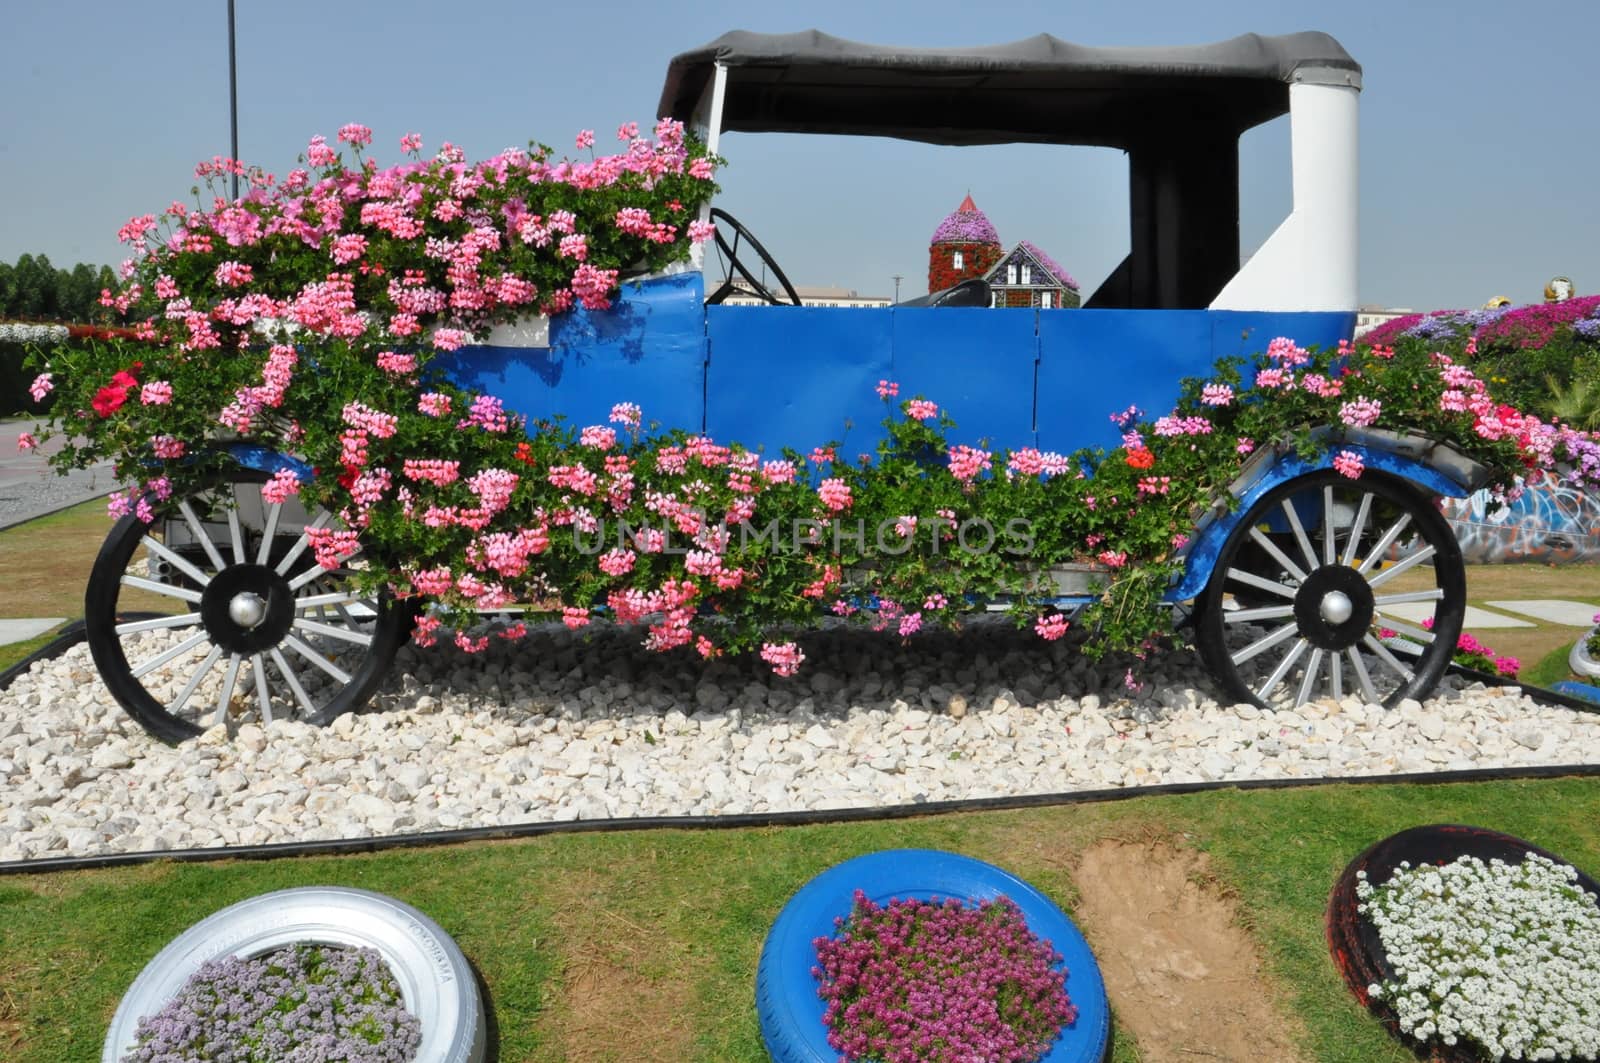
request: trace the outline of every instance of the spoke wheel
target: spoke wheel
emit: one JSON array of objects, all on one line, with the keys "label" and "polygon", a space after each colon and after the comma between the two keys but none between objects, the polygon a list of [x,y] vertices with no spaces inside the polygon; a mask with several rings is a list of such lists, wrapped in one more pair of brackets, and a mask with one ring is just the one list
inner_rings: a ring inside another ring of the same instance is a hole
[{"label": "spoke wheel", "polygon": [[265,476],[240,471],[224,483],[180,502],[173,512],[149,526],[130,515],[113,527],[91,571],[85,602],[86,637],[97,668],[114,698],[152,735],[166,742],[182,741],[213,725],[293,719],[321,725],[366,703],[410,631],[411,609],[383,594],[373,596],[354,589],[349,569],[323,570],[310,548],[306,529],[337,525],[326,510],[309,516],[293,497],[283,504],[268,503],[260,495]]},{"label": "spoke wheel", "polygon": [[1233,698],[1268,708],[1290,707],[1324,697],[1358,696],[1367,702],[1392,706],[1406,698],[1426,698],[1448,666],[1463,623],[1466,601],[1464,565],[1454,536],[1429,499],[1402,482],[1370,471],[1355,481],[1328,470],[1282,484],[1256,502],[1224,546],[1198,607],[1197,646],[1209,670]]}]

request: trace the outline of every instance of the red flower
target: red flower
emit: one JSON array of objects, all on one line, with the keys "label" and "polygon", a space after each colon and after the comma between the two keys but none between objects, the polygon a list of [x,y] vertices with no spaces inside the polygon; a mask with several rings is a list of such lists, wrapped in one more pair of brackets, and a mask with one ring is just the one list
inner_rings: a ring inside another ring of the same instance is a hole
[{"label": "red flower", "polygon": [[[124,404],[127,398],[128,391],[126,386],[114,386],[101,387],[92,400],[91,404],[96,413],[103,418],[108,418]],[[127,376],[119,372],[118,377]]]},{"label": "red flower", "polygon": [[351,489],[361,474],[361,467],[353,464],[346,464],[343,466],[344,472],[337,478],[337,483],[343,488],[347,490]]},{"label": "red flower", "polygon": [[1129,451],[1126,458],[1127,465],[1136,469],[1149,469],[1155,464],[1155,458],[1154,453],[1142,446]]},{"label": "red flower", "polygon": [[535,464],[535,460],[533,456],[530,444],[523,442],[517,445],[514,456],[517,461],[531,466]]}]

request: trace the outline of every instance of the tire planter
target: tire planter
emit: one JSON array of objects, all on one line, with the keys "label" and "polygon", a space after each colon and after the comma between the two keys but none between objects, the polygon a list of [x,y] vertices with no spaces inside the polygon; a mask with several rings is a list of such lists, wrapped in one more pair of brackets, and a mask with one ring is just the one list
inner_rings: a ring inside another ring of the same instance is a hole
[{"label": "tire planter", "polygon": [[1587,646],[1588,640],[1600,632],[1600,625],[1597,625],[1579,639],[1573,646],[1569,655],[1569,666],[1574,674],[1590,678],[1600,678],[1600,660],[1588,651]]},{"label": "tire planter", "polygon": [[1553,684],[1550,689],[1556,693],[1588,703],[1600,705],[1600,686],[1571,681],[1563,681]]},{"label": "tire planter", "polygon": [[[1376,887],[1386,883],[1403,860],[1414,867],[1424,864],[1444,865],[1468,854],[1486,862],[1497,858],[1507,863],[1519,863],[1529,852],[1566,865],[1571,862],[1511,835],[1487,829],[1460,825],[1428,825],[1405,830],[1380,841],[1350,863],[1337,881],[1330,898],[1326,919],[1326,935],[1332,957],[1346,984],[1360,1003],[1380,1019],[1388,1030],[1408,1048],[1420,1050],[1421,1043],[1401,1032],[1395,1013],[1382,1001],[1370,999],[1367,987],[1395,976],[1375,928],[1358,913],[1357,871],[1365,871],[1369,882]],[[1451,1063],[1474,1063],[1481,1058],[1474,1045],[1427,1045],[1425,1058]],[[1580,871],[1576,884],[1600,904],[1600,883]]]},{"label": "tire planter", "polygon": [[1065,960],[1067,994],[1077,1010],[1077,1020],[1063,1031],[1040,1063],[1099,1063],[1108,1051],[1110,1016],[1103,978],[1085,939],[1063,911],[1030,884],[998,867],[961,855],[931,850],[887,850],[861,856],[830,868],[805,884],[782,909],[763,944],[757,975],[757,1008],[763,1040],[775,1063],[836,1063],[840,1054],[828,1045],[823,1005],[810,969],[817,963],[813,939],[833,935],[835,918],[849,915],[857,888],[881,905],[894,898],[928,900],[956,897],[974,903],[1004,894],[1017,905],[1034,935],[1049,940]]},{"label": "tire planter", "polygon": [[487,1051],[487,1025],[474,973],[458,946],[439,925],[417,909],[384,894],[344,887],[302,887],[264,894],[227,907],[189,928],[167,945],[140,973],[117,1007],[105,1043],[101,1063],[118,1063],[135,1045],[138,1019],[158,1012],[205,962],[228,954],[251,958],[297,943],[373,948],[378,951],[393,973],[407,1009],[421,1021],[422,1037],[415,1063],[481,1063]]}]

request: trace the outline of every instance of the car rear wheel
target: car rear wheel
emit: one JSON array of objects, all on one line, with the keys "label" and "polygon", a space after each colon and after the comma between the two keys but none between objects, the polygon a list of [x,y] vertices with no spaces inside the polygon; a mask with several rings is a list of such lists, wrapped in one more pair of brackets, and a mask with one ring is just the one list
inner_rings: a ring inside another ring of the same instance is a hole
[{"label": "car rear wheel", "polygon": [[1454,535],[1430,499],[1403,482],[1371,471],[1356,481],[1326,470],[1281,484],[1255,503],[1226,542],[1198,606],[1198,648],[1208,668],[1232,698],[1266,707],[1289,707],[1320,698],[1357,694],[1370,703],[1393,705],[1406,698],[1426,698],[1451,660],[1466,612],[1465,568]]}]

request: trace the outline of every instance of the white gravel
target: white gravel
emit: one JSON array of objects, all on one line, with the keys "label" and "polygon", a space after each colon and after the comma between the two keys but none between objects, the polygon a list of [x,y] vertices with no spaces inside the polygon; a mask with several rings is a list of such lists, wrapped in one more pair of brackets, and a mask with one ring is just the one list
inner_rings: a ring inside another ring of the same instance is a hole
[{"label": "white gravel", "polygon": [[[1216,703],[1214,687],[1189,652],[1089,662],[1068,639],[1051,646],[996,619],[980,617],[963,634],[928,633],[909,642],[856,630],[827,629],[800,637],[808,659],[800,677],[780,680],[754,658],[709,665],[638,649],[639,632],[602,629],[585,636],[550,627],[474,658],[451,649],[403,651],[391,682],[369,711],[320,730],[292,722],[214,730],[176,749],[152,740],[110,700],[83,645],[33,668],[0,694],[0,861],[365,836],[555,820],[841,808],[1199,781],[1366,775],[1492,767],[1600,763],[1600,716],[1541,706],[1514,690],[1450,681],[1442,697],[1389,710],[1349,698],[1273,713]],[[1124,680],[1129,666],[1146,689],[1132,693]]]}]

